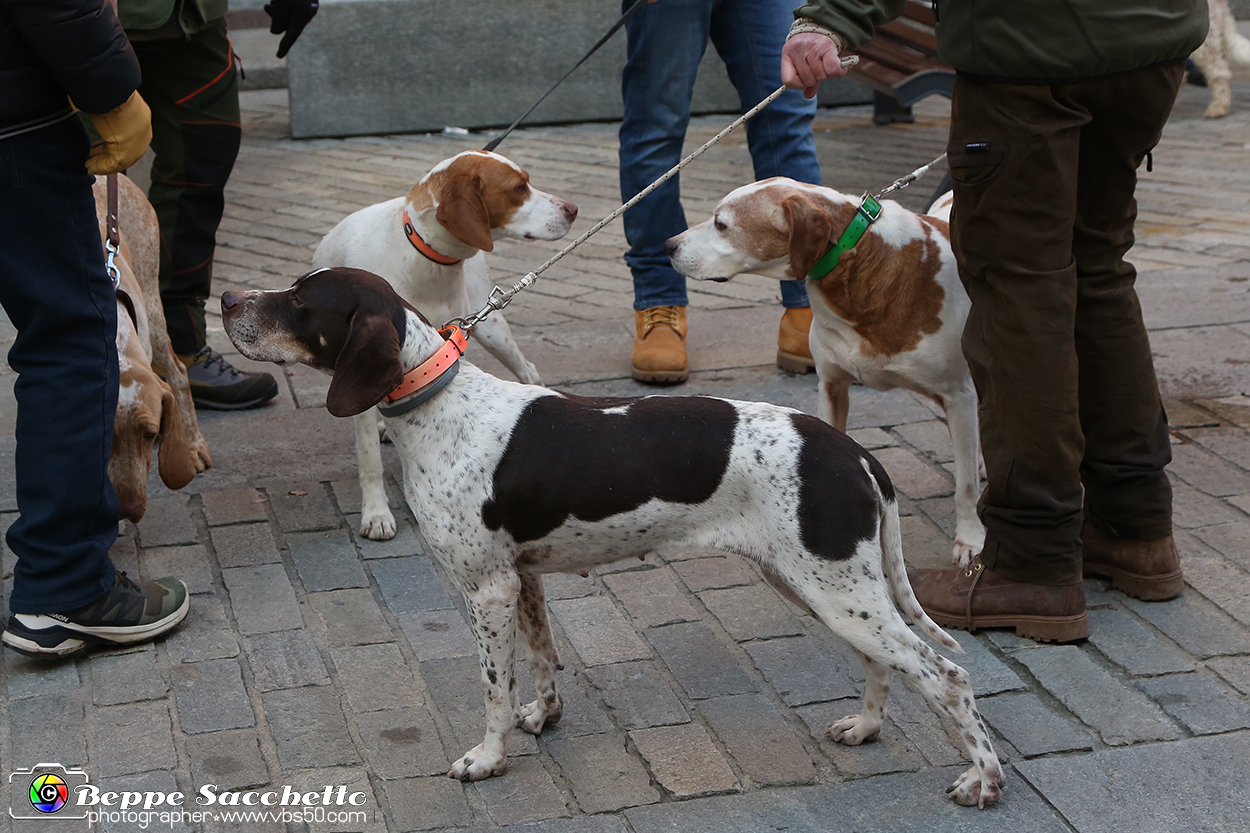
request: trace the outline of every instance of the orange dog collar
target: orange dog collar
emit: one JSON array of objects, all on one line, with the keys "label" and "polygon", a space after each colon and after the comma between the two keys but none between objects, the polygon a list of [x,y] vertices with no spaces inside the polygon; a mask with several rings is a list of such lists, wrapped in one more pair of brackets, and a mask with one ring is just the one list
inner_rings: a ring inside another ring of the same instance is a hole
[{"label": "orange dog collar", "polygon": [[[458,370],[458,361],[467,346],[467,335],[457,326],[451,325],[439,330],[445,341],[435,354],[405,374],[401,383],[377,405],[384,416],[396,416],[411,410],[429,400],[451,381]],[[406,400],[399,405],[400,400]]]},{"label": "orange dog collar", "polygon": [[417,251],[431,261],[441,265],[454,265],[460,263],[461,259],[453,258],[440,254],[435,250],[418,234],[405,207],[402,215],[404,232],[412,245]]}]

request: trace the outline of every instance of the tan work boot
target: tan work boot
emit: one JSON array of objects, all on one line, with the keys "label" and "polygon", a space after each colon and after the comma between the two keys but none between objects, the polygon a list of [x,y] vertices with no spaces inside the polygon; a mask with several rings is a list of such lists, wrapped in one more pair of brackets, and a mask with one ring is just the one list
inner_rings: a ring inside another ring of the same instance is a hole
[{"label": "tan work boot", "polygon": [[809,347],[809,333],[813,318],[811,307],[787,308],[780,322],[776,363],[779,368],[788,372],[803,374],[815,371],[815,364]]},{"label": "tan work boot", "polygon": [[1104,532],[1087,518],[1082,529],[1083,574],[1109,577],[1113,586],[1130,596],[1149,601],[1160,601],[1174,598],[1183,592],[1184,582],[1178,552],[1171,536],[1155,541],[1143,541],[1116,537],[1113,533]]},{"label": "tan work boot", "polygon": [[685,343],[688,330],[685,306],[662,306],[635,311],[636,333],[632,356],[632,377],[641,382],[668,384],[684,382],[688,377],[686,348]]}]

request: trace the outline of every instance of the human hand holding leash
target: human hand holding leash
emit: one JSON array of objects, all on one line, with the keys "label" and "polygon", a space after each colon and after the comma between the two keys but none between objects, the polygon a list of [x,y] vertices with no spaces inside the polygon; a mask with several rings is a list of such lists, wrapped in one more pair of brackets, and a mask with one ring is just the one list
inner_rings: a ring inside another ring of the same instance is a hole
[{"label": "human hand holding leash", "polygon": [[136,90],[120,107],[101,114],[88,114],[102,141],[92,146],[86,165],[88,172],[94,175],[107,175],[125,170],[139,160],[150,144],[152,136],[150,109]]},{"label": "human hand holding leash", "polygon": [[272,0],[264,5],[263,9],[271,18],[270,33],[275,34],[285,34],[280,42],[277,53],[278,58],[284,58],[307,24],[316,14],[319,8],[319,0]]},{"label": "human hand holding leash", "polygon": [[840,62],[836,43],[827,35],[816,33],[803,33],[792,36],[784,45],[781,62],[781,76],[784,84],[791,89],[802,89],[806,98],[815,97],[819,83],[830,78],[845,77],[850,66]]}]

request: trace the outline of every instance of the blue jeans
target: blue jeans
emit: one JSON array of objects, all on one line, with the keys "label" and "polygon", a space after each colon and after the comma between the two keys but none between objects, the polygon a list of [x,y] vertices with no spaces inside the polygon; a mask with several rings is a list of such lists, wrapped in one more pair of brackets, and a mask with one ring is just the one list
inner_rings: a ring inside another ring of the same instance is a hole
[{"label": "blue jeans", "polygon": [[89,146],[85,131],[77,119],[70,119],[0,141],[0,303],[19,332],[7,359],[18,375],[15,385],[17,404],[15,473],[19,516],[7,533],[7,544],[18,557],[9,605],[13,613],[63,613],[101,598],[113,584],[114,568],[108,553],[117,535],[119,505],[107,473],[119,387],[115,294],[105,269],[86,160]]},{"label": "blue jeans", "polygon": [[[780,86],[780,55],[793,18],[793,0],[662,0],[644,5],[627,24],[627,61],[622,77],[624,116],[620,131],[620,175],[622,199],[629,200],[680,160],[697,70],[709,40],[724,61],[744,112]],[[688,228],[681,202],[678,174],[624,214],[625,234],[630,247],[625,257],[634,278],[635,309],[687,304],[685,278],[673,268],[663,248],[666,240]],[[745,124],[756,180],[781,175],[814,184],[822,183],[811,126],[817,103],[792,89]],[[782,301],[787,308],[809,306],[803,281],[782,281]],[[632,5],[632,0],[623,0],[623,8]]]}]

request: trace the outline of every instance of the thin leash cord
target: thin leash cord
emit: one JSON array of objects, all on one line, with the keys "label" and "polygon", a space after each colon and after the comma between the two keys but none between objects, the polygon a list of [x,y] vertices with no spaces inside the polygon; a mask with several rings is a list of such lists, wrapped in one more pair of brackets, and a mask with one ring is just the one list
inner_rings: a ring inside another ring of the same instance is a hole
[{"label": "thin leash cord", "polygon": [[883,196],[894,191],[903,189],[918,179],[926,173],[933,167],[946,159],[948,153],[943,153],[928,163],[920,167],[903,177],[894,181],[890,186],[875,195],[875,199],[879,199]]},{"label": "thin leash cord", "polygon": [[636,0],[609,29],[574,66],[570,69],[522,115],[515,120],[502,134],[492,140],[482,150],[488,152],[492,151],[523,121],[575,71],[614,35],[648,0]]}]

